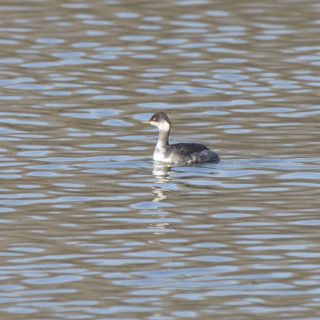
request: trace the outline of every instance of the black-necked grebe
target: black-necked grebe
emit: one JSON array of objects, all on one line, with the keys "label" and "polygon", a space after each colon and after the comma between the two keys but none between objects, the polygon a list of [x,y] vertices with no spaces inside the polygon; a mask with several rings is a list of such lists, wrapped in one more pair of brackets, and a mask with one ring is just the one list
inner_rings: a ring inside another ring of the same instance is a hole
[{"label": "black-necked grebe", "polygon": [[219,158],[218,154],[214,152],[207,147],[201,144],[193,143],[187,143],[169,144],[169,137],[171,126],[170,120],[167,115],[163,112],[156,112],[150,119],[147,123],[153,125],[159,129],[159,137],[155,149],[153,156],[153,160],[163,162],[175,164],[183,163],[192,164],[190,163],[213,162],[219,162]]}]

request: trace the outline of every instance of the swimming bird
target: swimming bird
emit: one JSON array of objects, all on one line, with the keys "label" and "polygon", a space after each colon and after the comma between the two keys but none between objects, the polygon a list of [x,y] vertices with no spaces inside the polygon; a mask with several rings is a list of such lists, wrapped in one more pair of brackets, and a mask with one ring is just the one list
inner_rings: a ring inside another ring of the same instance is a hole
[{"label": "swimming bird", "polygon": [[196,163],[213,162],[219,162],[219,155],[204,145],[196,143],[180,143],[169,145],[169,136],[171,127],[171,123],[167,115],[163,112],[158,112],[153,114],[150,119],[145,123],[147,123],[156,127],[159,129],[159,135],[157,143],[154,152],[153,156],[153,160],[173,164],[181,164],[183,163],[188,164]]}]

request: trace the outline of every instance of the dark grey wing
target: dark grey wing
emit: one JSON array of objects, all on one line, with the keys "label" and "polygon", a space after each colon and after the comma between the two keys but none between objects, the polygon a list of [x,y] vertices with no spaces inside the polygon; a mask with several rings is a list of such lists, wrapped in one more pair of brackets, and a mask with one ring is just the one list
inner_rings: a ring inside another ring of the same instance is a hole
[{"label": "dark grey wing", "polygon": [[175,144],[171,145],[172,149],[175,149],[180,155],[187,156],[191,154],[200,152],[205,150],[209,150],[209,148],[201,144],[193,143],[177,143],[179,144]]}]

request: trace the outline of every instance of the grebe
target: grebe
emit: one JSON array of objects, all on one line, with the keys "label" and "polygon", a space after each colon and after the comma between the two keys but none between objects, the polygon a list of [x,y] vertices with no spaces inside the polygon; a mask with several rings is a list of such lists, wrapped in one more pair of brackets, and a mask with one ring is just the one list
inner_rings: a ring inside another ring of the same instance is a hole
[{"label": "grebe", "polygon": [[187,143],[169,144],[169,136],[171,127],[171,123],[167,115],[163,112],[158,112],[153,114],[149,121],[145,122],[152,125],[159,129],[159,135],[158,139],[153,156],[153,160],[163,162],[175,164],[184,163],[190,164],[192,163],[215,162],[219,162],[219,158],[218,154],[214,152],[207,147],[201,144],[193,143]]}]

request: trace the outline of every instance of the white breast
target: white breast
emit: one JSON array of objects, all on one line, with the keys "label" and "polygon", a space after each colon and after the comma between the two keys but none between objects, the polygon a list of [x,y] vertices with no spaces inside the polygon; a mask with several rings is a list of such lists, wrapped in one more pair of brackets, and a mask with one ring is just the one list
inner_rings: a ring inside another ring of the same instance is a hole
[{"label": "white breast", "polygon": [[166,154],[165,151],[166,150],[160,149],[156,147],[153,156],[153,160],[156,161],[170,163],[172,164],[177,163],[175,164],[184,162],[188,163],[190,160],[191,159],[187,159],[184,161],[181,160],[178,155],[173,152],[169,153]]},{"label": "white breast", "polygon": [[168,162],[168,159],[166,159],[164,151],[162,151],[158,148],[156,147],[154,151],[153,158],[153,160],[158,161],[164,162]]}]

